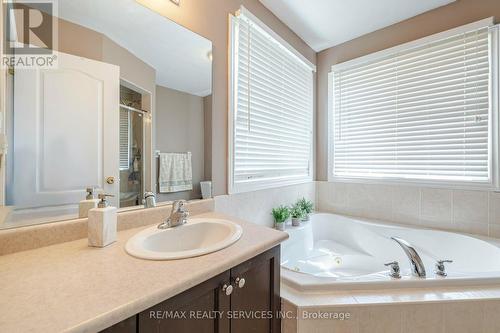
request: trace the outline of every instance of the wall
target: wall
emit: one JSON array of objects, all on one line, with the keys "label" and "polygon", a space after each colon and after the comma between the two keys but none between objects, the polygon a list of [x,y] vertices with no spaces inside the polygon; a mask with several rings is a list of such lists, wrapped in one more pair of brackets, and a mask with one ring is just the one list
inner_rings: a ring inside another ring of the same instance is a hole
[{"label": "wall", "polygon": [[438,189],[410,186],[317,182],[317,210],[348,215],[381,220],[404,224],[470,233],[500,238],[500,193],[481,191]]},{"label": "wall", "polygon": [[204,149],[205,149],[204,154],[205,155],[204,160],[204,164],[205,168],[204,172],[205,176],[205,180],[212,180],[212,101],[213,103],[212,95],[209,95],[203,98],[204,110],[204,142],[205,140]]},{"label": "wall", "polygon": [[316,190],[314,181],[307,183],[276,188],[229,195],[224,195],[215,197],[215,211],[239,218],[250,222],[271,227],[275,224],[271,214],[272,208],[281,205],[290,205],[294,203],[299,199],[303,197],[314,202],[316,198]]},{"label": "wall", "polygon": [[204,128],[205,124],[204,107],[204,102],[202,97],[197,96],[163,87],[158,85],[156,88],[156,121],[154,125],[156,134],[156,149],[162,152],[185,152],[190,151],[192,155],[193,191],[186,191],[167,194],[158,194],[157,200],[162,201],[180,199],[189,199],[200,198],[201,194],[199,182],[205,179],[204,172]]},{"label": "wall", "polygon": [[317,126],[316,137],[317,141],[316,150],[316,172],[318,180],[327,180],[327,146],[328,86],[328,75],[332,65],[343,62],[414,40],[482,19],[493,16],[500,20],[500,0],[459,0],[450,4],[422,14],[339,45],[320,52],[317,56]]},{"label": "wall", "polygon": [[[438,302],[434,301],[434,293],[428,292],[426,301],[407,301],[411,298],[406,290],[398,295],[405,295],[406,301],[392,301],[390,297],[365,296],[361,299],[383,300],[378,303],[325,306],[306,306],[298,308],[285,301],[283,307],[285,312],[292,313],[299,318],[294,320],[285,318],[283,322],[283,333],[329,333],[333,332],[342,333],[446,333],[487,333],[500,332],[500,323],[498,319],[498,312],[500,308],[500,303],[495,292],[464,292],[463,288],[454,292],[447,290],[437,296],[446,295],[447,300]],[[453,300],[463,294],[473,294],[474,300]],[[345,314],[350,314],[348,319],[335,319],[335,314]],[[323,318],[311,317],[316,314],[324,314]]]},{"label": "wall", "polygon": [[213,44],[213,101],[212,124],[212,177],[214,188],[214,195],[227,194],[227,133],[228,93],[228,14],[233,13],[242,5],[244,6],[289,43],[314,64],[316,63],[316,53],[257,0],[181,0],[180,6],[176,6],[169,1],[151,0],[137,0],[141,3],[195,32],[211,40]]}]

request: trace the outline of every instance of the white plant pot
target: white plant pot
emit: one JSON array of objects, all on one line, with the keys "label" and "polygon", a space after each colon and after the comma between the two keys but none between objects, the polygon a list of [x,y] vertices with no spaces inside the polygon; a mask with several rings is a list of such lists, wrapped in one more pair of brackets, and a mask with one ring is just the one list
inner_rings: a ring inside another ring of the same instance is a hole
[{"label": "white plant pot", "polygon": [[292,218],[292,226],[300,226],[301,220],[301,218]]},{"label": "white plant pot", "polygon": [[302,219],[302,221],[309,221],[310,219],[310,214],[309,213],[305,215]]},{"label": "white plant pot", "polygon": [[284,222],[282,223],[275,223],[275,229],[282,231],[286,230],[285,229],[285,224]]}]

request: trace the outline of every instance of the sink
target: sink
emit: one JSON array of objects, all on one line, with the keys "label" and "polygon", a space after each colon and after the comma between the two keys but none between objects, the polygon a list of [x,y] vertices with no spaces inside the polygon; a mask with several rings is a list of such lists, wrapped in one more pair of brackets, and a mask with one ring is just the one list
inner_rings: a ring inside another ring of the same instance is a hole
[{"label": "sink", "polygon": [[129,239],[125,247],[127,253],[135,257],[152,260],[167,260],[187,258],[203,255],[220,250],[236,242],[242,236],[242,227],[228,220],[212,218],[191,218],[186,224],[175,227],[164,229],[158,229],[156,225],[141,231]]}]

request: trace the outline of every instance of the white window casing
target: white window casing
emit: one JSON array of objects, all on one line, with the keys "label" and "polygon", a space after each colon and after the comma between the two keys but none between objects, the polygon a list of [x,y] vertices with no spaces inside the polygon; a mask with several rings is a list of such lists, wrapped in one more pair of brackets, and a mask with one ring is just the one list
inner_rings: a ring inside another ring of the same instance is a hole
[{"label": "white window casing", "polygon": [[242,8],[235,16],[230,16],[230,90],[229,113],[229,193],[235,193],[313,181],[313,76],[314,66],[278,36],[246,10]]},{"label": "white window casing", "polygon": [[498,188],[498,27],[494,27],[491,18],[333,66],[329,78],[329,181],[387,182],[464,188],[493,189]]}]

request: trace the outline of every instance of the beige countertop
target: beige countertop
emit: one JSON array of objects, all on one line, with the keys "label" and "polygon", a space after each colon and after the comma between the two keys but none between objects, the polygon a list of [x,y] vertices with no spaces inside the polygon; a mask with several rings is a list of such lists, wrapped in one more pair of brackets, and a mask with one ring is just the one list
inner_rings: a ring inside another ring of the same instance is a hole
[{"label": "beige countertop", "polygon": [[[286,233],[231,218],[229,219],[243,226],[243,234],[239,241],[223,250],[199,257],[169,261],[151,261],[134,258],[125,252],[124,247],[126,241],[144,227],[126,230],[118,233],[118,241],[105,248],[88,248],[86,239],[78,240],[26,251],[0,256],[0,332],[95,332],[110,326],[188,289],[278,244],[288,237]],[[199,216],[228,218],[216,213],[206,213]]]}]

